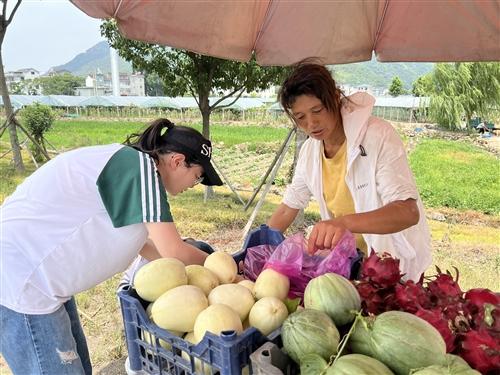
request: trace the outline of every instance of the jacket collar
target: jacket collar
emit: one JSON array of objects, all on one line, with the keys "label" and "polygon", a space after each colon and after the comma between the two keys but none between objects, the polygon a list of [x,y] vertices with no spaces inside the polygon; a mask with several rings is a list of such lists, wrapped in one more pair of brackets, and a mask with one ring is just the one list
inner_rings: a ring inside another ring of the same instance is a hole
[{"label": "jacket collar", "polygon": [[341,109],[341,113],[345,135],[346,135],[348,150],[350,150],[354,147],[358,147],[360,142],[366,131],[366,126],[371,115],[373,107],[375,103],[375,98],[370,94],[363,92],[359,92],[350,96],[343,100],[343,104]]}]

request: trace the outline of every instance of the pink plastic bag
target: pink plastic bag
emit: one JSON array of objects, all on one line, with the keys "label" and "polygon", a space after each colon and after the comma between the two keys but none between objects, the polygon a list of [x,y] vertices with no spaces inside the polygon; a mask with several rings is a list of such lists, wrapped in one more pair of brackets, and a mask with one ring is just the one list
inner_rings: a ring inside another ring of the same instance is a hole
[{"label": "pink plastic bag", "polygon": [[244,273],[246,278],[255,280],[262,270],[266,268],[271,268],[289,277],[290,281],[290,289],[289,298],[303,297],[304,290],[308,282],[313,278],[328,272],[333,272],[343,276],[349,279],[352,261],[357,257],[354,235],[347,231],[339,242],[327,256],[313,255],[311,256],[306,253],[307,246],[306,241],[302,234],[298,233],[287,238],[283,242],[277,246],[263,245],[248,248],[244,264]]}]

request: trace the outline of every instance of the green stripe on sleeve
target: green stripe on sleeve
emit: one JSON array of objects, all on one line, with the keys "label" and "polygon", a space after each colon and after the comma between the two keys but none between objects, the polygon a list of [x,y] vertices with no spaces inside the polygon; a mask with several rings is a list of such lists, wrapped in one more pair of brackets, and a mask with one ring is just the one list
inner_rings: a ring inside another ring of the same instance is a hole
[{"label": "green stripe on sleeve", "polygon": [[99,176],[97,184],[100,195],[106,209],[111,218],[114,228],[144,222],[173,222],[166,192],[157,171],[154,161],[151,157],[128,146],[124,146],[111,157]]}]

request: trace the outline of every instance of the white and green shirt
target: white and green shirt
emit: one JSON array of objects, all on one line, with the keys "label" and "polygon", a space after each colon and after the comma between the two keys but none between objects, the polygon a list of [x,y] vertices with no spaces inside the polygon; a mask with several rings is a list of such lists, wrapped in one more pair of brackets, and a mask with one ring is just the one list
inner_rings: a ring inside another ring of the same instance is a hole
[{"label": "white and green shirt", "polygon": [[148,155],[126,146],[115,144],[83,148],[62,154],[47,163],[24,181],[1,207],[0,226],[0,304],[18,312],[32,314],[43,314],[55,311],[74,294],[88,289],[124,270],[136,256],[148,237],[145,222],[171,222],[172,218],[166,194],[154,162]]}]

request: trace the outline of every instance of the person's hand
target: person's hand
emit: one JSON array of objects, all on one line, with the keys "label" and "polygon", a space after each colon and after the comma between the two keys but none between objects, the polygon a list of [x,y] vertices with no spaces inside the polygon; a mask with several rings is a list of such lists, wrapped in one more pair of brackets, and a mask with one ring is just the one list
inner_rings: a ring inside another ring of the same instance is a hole
[{"label": "person's hand", "polygon": [[309,237],[307,249],[307,253],[311,255],[315,254],[318,250],[328,249],[332,249],[340,240],[343,236],[347,229],[340,220],[334,219],[318,222],[313,228]]}]

